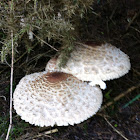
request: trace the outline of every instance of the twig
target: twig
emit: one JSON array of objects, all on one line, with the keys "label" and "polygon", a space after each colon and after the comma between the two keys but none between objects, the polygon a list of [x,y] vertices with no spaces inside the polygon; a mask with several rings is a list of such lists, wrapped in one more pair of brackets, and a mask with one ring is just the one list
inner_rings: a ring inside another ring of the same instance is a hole
[{"label": "twig", "polygon": [[[16,58],[18,59],[14,61],[14,65],[16,63],[28,53],[28,51],[24,52],[19,58]],[[6,71],[9,67],[4,68],[1,72],[0,70],[0,74],[1,74]],[[37,42],[33,47],[32,49],[36,46]],[[11,67],[11,66],[10,65],[10,67]]]},{"label": "twig", "polygon": [[47,136],[47,137],[51,137],[52,136],[48,136],[48,135],[54,133],[58,132],[58,129],[52,129],[54,130],[50,130],[43,133],[41,133],[33,137],[33,140],[36,140],[34,139],[42,136],[47,135]]},{"label": "twig", "polygon": [[118,7],[119,6],[115,6],[115,7],[112,12],[109,18],[111,21],[113,17]]},{"label": "twig", "polygon": [[139,31],[137,28],[131,26],[130,28],[131,28],[138,32],[139,33],[140,33],[140,29]]},{"label": "twig", "polygon": [[4,96],[0,96],[0,98],[4,98],[5,102],[6,101],[6,97]]},{"label": "twig", "polygon": [[11,39],[12,49],[12,53],[11,66],[11,71],[10,84],[10,122],[7,134],[6,139],[7,140],[8,140],[10,131],[12,126],[12,98],[13,84],[13,67],[14,55],[14,51],[13,47],[14,49],[13,36],[13,31],[11,31]]},{"label": "twig", "polygon": [[135,13],[135,14],[132,19],[128,24],[126,28],[126,32],[128,29],[136,18],[139,14],[140,13]]},{"label": "twig", "polygon": [[140,82],[138,85],[134,86],[133,86],[125,91],[126,92],[123,92],[113,99],[113,101],[109,102],[103,106],[100,110],[101,111],[105,109],[109,106],[113,104],[115,102],[119,100],[125,96],[129,93],[138,88],[140,88]]},{"label": "twig", "polygon": [[138,75],[140,76],[140,72],[139,72],[135,69],[133,68],[132,70]]},{"label": "twig", "polygon": [[44,44],[48,45],[48,46],[56,51],[57,51],[59,50],[55,48],[51,45],[42,39],[37,36],[33,33],[33,34],[37,39],[41,40]]},{"label": "twig", "polygon": [[104,118],[108,124],[112,127],[115,132],[116,132],[122,137],[126,140],[130,140],[127,138],[120,132],[114,127],[113,126],[107,119],[104,115]]}]

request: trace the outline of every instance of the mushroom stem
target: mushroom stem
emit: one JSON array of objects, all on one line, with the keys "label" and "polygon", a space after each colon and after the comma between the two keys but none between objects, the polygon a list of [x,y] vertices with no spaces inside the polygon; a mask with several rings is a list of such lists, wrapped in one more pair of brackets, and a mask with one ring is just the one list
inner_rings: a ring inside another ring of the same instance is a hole
[{"label": "mushroom stem", "polygon": [[101,89],[105,90],[106,89],[106,85],[105,82],[104,82],[101,80],[97,81],[93,81],[89,82],[89,85],[92,86],[99,85]]}]

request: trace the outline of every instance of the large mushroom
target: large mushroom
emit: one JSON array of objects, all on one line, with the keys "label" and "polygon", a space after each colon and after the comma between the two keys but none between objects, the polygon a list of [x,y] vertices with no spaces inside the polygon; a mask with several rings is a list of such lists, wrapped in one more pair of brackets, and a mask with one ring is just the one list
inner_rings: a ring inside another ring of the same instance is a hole
[{"label": "large mushroom", "polygon": [[28,75],[22,78],[16,88],[14,92],[13,98],[14,108],[16,110],[17,114],[21,116],[22,119],[31,124],[32,124],[43,127],[44,126],[53,126],[55,125],[60,126],[64,126],[77,124],[87,119],[96,113],[99,109],[101,105],[102,101],[102,94],[101,90],[97,87],[92,87],[85,83],[79,80],[75,77],[69,74],[64,73],[60,72],[49,72],[45,71],[45,72],[36,73]]},{"label": "large mushroom", "polygon": [[54,57],[50,59],[47,64],[45,68],[45,71],[53,72],[58,71],[60,71],[59,67],[56,65],[57,61],[57,59],[58,58]]},{"label": "large mushroom", "polygon": [[83,81],[91,81],[89,84],[93,86],[96,85],[100,85],[101,88],[104,89],[106,88],[106,84],[103,81],[115,79],[120,77],[124,75],[129,71],[131,66],[130,63],[129,57],[123,52],[119,49],[112,45],[107,43],[101,44],[97,44],[87,43],[85,44],[81,43],[77,43],[75,46],[74,50],[71,54],[69,59],[65,67],[60,69],[59,70],[59,65],[61,57],[61,55],[56,59],[57,58],[52,58],[49,62],[46,67],[46,71],[48,69],[50,65],[52,66],[51,69],[51,71],[56,70],[74,75],[74,76]]}]

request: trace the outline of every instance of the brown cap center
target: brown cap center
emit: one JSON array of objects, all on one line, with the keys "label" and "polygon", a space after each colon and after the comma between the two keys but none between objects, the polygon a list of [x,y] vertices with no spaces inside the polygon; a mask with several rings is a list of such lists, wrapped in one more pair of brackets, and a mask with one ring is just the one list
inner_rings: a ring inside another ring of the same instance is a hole
[{"label": "brown cap center", "polygon": [[60,82],[67,79],[68,76],[69,78],[69,74],[67,74],[60,72],[51,72],[53,73],[49,73],[45,76],[47,76],[47,81],[51,82],[52,83]]}]

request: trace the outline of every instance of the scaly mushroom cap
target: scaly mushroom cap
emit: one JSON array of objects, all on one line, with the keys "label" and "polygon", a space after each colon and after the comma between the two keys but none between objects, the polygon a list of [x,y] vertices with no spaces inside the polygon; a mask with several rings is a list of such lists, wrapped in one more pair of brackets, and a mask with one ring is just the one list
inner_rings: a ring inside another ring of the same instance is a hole
[{"label": "scaly mushroom cap", "polygon": [[54,72],[55,71],[59,71],[59,70],[56,66],[57,58],[51,58],[48,62],[45,68],[45,71]]},{"label": "scaly mushroom cap", "polygon": [[[60,71],[74,75],[74,76],[83,81],[90,81],[93,83],[90,85],[94,85],[99,84],[102,89],[105,89],[106,86],[104,82],[103,81],[114,79],[118,78],[126,74],[130,69],[130,61],[128,56],[119,49],[112,45],[107,43],[103,44],[85,44],[79,43],[75,46],[75,50],[72,52],[70,57],[65,67],[60,70],[59,70],[58,66],[60,62],[61,54],[57,60],[57,62],[54,61],[56,61],[54,58],[53,63],[55,62],[56,64],[56,66],[52,67],[53,70],[53,67],[56,71],[56,69]],[[52,61],[48,62],[51,63],[51,62]]]},{"label": "scaly mushroom cap", "polygon": [[54,126],[55,124],[59,126],[64,126],[77,124],[87,119],[96,113],[99,109],[101,105],[102,101],[102,94],[101,90],[97,87],[92,87],[74,77],[73,75],[58,72],[54,72],[50,73],[51,72],[44,72],[36,73],[29,75],[26,76],[22,78],[16,88],[13,96],[14,102],[14,108],[16,111],[18,115],[20,115],[22,119],[31,124],[37,125],[42,127],[45,126]]}]

